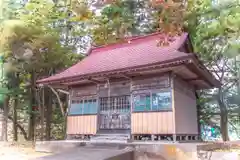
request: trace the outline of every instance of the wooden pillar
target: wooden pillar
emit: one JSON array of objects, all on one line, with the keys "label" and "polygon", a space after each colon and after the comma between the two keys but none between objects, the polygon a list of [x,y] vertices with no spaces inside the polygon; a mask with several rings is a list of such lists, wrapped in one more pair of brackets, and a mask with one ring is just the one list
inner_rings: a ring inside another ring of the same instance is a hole
[{"label": "wooden pillar", "polygon": [[173,124],[172,122],[173,128],[173,141],[175,137],[176,140],[176,134],[175,136],[176,132],[176,123],[175,121],[176,117],[175,119],[176,115],[175,108],[176,107],[175,102],[175,84],[174,86],[175,75],[174,73],[170,73],[170,83],[171,87],[170,85],[171,90],[172,100],[171,99],[172,103],[172,107],[173,117],[172,115],[173,121],[172,120]]},{"label": "wooden pillar", "polygon": [[44,124],[44,119],[45,115],[44,117],[45,107],[45,90],[46,89],[42,88],[42,103],[39,104],[40,109],[41,113],[41,141],[45,140],[44,139],[44,131],[45,133],[44,127],[45,129]]}]

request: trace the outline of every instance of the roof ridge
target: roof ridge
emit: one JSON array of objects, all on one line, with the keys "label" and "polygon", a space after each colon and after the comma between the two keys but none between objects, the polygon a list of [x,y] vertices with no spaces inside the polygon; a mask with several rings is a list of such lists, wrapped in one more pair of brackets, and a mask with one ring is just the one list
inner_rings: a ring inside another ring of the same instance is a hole
[{"label": "roof ridge", "polygon": [[[137,41],[140,43],[142,41],[138,41],[139,40],[144,40],[148,38],[151,39],[149,38],[154,38],[156,36],[164,35],[165,34],[158,32],[154,32],[156,33],[153,33],[141,36],[130,37],[125,39],[121,42],[118,42],[105,45],[99,46],[100,47],[91,48],[91,52],[90,50],[89,55],[92,54],[97,53],[103,50],[109,50],[116,49],[117,46],[121,47],[121,48],[126,46],[127,45],[132,45],[136,43],[136,40]],[[183,36],[187,34],[186,32],[183,32],[182,35],[178,36],[179,37],[185,37]],[[135,43],[133,43],[131,42],[135,42]]]},{"label": "roof ridge", "polygon": [[160,32],[154,32],[156,33],[152,33],[147,35],[143,35],[130,37],[125,38],[122,42],[119,43],[117,42],[109,44],[103,45],[93,48],[91,49],[93,50],[102,48],[107,47],[113,45],[125,43],[130,40],[135,40],[139,39],[144,38],[155,35],[160,34]]}]

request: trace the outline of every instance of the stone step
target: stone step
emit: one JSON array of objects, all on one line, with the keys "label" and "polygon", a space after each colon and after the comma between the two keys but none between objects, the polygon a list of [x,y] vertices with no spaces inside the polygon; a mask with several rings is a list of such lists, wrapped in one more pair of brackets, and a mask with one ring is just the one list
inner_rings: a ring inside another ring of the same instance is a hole
[{"label": "stone step", "polygon": [[128,145],[124,143],[121,144],[117,143],[119,144],[115,143],[103,143],[97,142],[99,143],[93,143],[85,144],[87,145],[81,148],[92,148],[96,149],[109,150],[118,150],[125,149]]},{"label": "stone step", "polygon": [[130,138],[131,137],[127,134],[100,134],[102,135],[98,135],[91,137],[90,142],[95,143],[127,143]]}]

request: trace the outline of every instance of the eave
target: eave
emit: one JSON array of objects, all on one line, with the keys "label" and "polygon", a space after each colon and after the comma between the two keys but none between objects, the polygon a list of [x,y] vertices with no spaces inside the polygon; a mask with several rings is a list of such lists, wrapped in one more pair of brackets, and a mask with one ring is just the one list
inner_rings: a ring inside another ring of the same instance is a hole
[{"label": "eave", "polygon": [[124,68],[116,70],[108,71],[104,72],[87,74],[79,76],[73,76],[65,78],[61,78],[61,79],[47,81],[41,82],[38,81],[37,84],[64,84],[77,81],[80,81],[94,79],[100,77],[109,77],[115,75],[127,74],[135,72],[139,72],[154,69],[165,69],[163,68],[178,66],[185,63],[188,63],[190,56],[187,56],[183,57],[170,60],[172,61],[167,61],[158,63],[140,66],[129,68]]}]

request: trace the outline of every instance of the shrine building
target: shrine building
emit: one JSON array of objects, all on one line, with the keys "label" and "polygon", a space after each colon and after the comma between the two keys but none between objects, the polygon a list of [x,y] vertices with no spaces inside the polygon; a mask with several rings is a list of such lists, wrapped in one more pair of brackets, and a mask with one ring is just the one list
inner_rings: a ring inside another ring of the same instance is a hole
[{"label": "shrine building", "polygon": [[45,85],[50,85],[54,87],[60,87],[64,86],[68,89],[70,102],[68,107],[67,126],[67,134],[69,139],[86,139],[91,140],[97,137],[106,136],[110,137],[116,135],[124,137],[128,140],[149,140],[153,141],[168,140],[178,141],[183,140],[198,140],[199,136],[196,96],[195,93],[197,90],[214,88],[219,86],[220,84],[201,62],[196,54],[192,54],[192,47],[187,33],[184,33],[180,36],[176,37],[166,46],[158,46],[158,41],[161,34],[156,33],[148,35],[132,38],[120,43],[108,45],[92,49],[90,53],[82,60],[76,64],[62,72],[44,79],[39,80],[37,83]]}]

